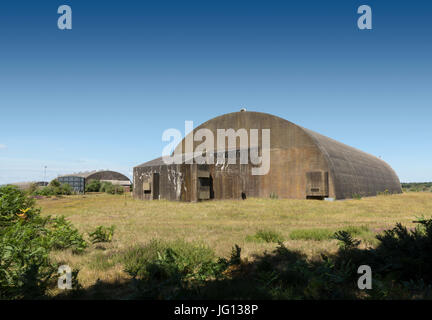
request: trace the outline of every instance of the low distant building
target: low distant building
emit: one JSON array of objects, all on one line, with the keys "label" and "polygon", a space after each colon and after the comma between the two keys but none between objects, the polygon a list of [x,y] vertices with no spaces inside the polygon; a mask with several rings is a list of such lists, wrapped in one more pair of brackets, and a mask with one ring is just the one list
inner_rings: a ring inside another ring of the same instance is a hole
[{"label": "low distant building", "polygon": [[58,177],[57,179],[60,183],[64,183],[68,184],[73,188],[75,192],[84,193],[86,184],[88,182],[91,180],[96,180],[102,182],[109,182],[115,185],[119,185],[123,187],[126,192],[130,191],[131,183],[130,179],[126,176],[118,172],[110,171],[92,171],[90,172],[83,172],[64,175]]}]

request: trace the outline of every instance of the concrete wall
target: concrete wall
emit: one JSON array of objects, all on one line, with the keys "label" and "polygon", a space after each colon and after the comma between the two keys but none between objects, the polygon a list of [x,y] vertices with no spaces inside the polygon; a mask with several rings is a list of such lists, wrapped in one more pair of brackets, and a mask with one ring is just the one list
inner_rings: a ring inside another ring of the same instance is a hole
[{"label": "concrete wall", "polygon": [[[328,162],[312,138],[300,127],[290,122],[272,115],[254,112],[237,112],[217,117],[208,121],[197,127],[194,131],[204,128],[211,130],[215,138],[214,145],[217,146],[217,129],[225,128],[237,130],[241,128],[246,128],[250,136],[250,129],[259,129],[258,144],[262,145],[262,129],[270,129],[270,143],[271,147],[270,160],[270,170],[267,175],[259,176],[253,176],[251,172],[252,164],[246,165],[219,165],[211,166],[214,186],[215,199],[241,199],[241,193],[245,192],[247,196],[256,197],[269,197],[270,193],[275,193],[281,198],[289,198],[306,199],[306,171],[329,171]],[[332,180],[330,178],[330,196],[335,197]],[[185,152],[185,139],[181,144],[181,150]],[[195,141],[194,148],[202,142]],[[239,138],[236,147],[240,148]],[[228,147],[228,141],[224,144]],[[179,152],[179,146],[175,152]]]}]

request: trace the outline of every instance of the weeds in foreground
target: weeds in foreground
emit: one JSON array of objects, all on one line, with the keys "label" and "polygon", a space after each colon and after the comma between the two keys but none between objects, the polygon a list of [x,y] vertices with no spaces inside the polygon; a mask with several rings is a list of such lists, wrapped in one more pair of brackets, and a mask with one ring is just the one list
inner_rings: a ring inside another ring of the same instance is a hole
[{"label": "weeds in foreground", "polygon": [[90,240],[93,244],[105,242],[111,242],[113,237],[114,233],[115,226],[113,225],[109,227],[102,226],[98,226],[93,232],[89,233]]},{"label": "weeds in foreground", "polygon": [[23,192],[12,186],[0,187],[0,299],[28,299],[39,298],[45,295],[47,288],[52,285],[59,266],[50,261],[50,251],[57,249],[70,249],[80,253],[85,249],[86,244],[82,237],[74,227],[62,217],[54,218],[40,216],[40,211],[34,207],[34,200],[30,198]]},{"label": "weeds in foreground", "polygon": [[[211,249],[201,244],[189,243],[183,241],[165,242],[154,240],[143,246],[128,250],[122,257],[125,269],[133,278],[129,285],[133,293],[127,298],[174,299],[432,299],[432,277],[430,273],[432,266],[432,219],[419,222],[421,227],[415,230],[408,230],[400,224],[378,236],[379,244],[376,248],[359,249],[360,240],[356,239],[349,231],[343,230],[337,232],[332,236],[340,242],[340,249],[334,254],[324,253],[310,260],[303,253],[286,248],[281,241],[274,251],[255,256],[253,260],[249,262],[241,258],[241,247],[235,246],[229,259],[217,258]],[[362,291],[357,286],[358,275],[357,270],[360,265],[369,265],[373,271],[373,289]]]},{"label": "weeds in foreground", "polygon": [[[370,231],[365,227],[347,227],[333,235],[341,244],[339,250],[332,254],[325,253],[310,259],[300,252],[288,249],[281,241],[275,250],[256,256],[250,261],[243,260],[241,247],[235,246],[229,259],[216,257],[212,249],[203,244],[180,241],[165,242],[157,239],[144,245],[132,248],[115,256],[98,255],[97,260],[109,259],[106,267],[115,264],[121,264],[132,279],[121,284],[100,281],[93,287],[67,293],[72,297],[80,298],[95,289],[103,298],[114,297],[105,289],[110,287],[113,293],[126,288],[124,298],[177,299],[409,299],[431,299],[432,294],[432,220],[420,216],[413,231],[400,224],[379,234],[376,247],[360,248],[358,238]],[[50,261],[49,255],[55,246],[72,249],[80,243],[71,244],[69,240],[79,238],[80,234],[64,219],[42,218],[32,202],[15,188],[0,188],[0,295],[2,299],[38,298],[46,295],[46,289],[55,284],[57,266]],[[357,270],[359,265],[369,265],[373,271],[373,290],[360,291],[357,287]],[[56,232],[67,233],[58,237],[53,236]]]}]

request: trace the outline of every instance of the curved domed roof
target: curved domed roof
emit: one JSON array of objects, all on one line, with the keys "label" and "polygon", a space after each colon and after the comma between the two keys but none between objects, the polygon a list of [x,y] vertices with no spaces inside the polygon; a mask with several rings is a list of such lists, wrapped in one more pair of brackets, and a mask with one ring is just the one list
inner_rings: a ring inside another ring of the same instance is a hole
[{"label": "curved domed roof", "polygon": [[[300,126],[282,118],[266,113],[242,111],[222,115],[209,120],[195,128],[188,136],[203,128],[208,129],[215,133],[217,129],[232,129],[237,130],[241,128],[250,129],[271,129],[270,136],[271,149],[282,149],[291,147],[301,140],[303,145],[313,145],[319,149],[327,162],[334,186],[337,198],[348,198],[356,194],[372,195],[377,193],[377,190],[387,190],[394,193],[401,193],[401,188],[399,179],[391,167],[379,158]],[[185,137],[176,148],[174,153],[178,153],[185,148]],[[194,141],[194,150],[197,145],[202,141]]]},{"label": "curved domed roof", "polygon": [[61,177],[66,177],[70,176],[81,177],[90,180],[92,179],[97,180],[113,180],[130,181],[130,179],[126,176],[118,172],[107,170],[103,170],[99,171],[94,171],[82,172],[64,175],[60,176]]}]

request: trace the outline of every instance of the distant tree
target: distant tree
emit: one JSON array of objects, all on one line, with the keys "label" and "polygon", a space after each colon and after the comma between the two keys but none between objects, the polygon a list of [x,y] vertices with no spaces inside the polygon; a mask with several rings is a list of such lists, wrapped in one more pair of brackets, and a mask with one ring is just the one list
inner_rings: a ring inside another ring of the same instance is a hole
[{"label": "distant tree", "polygon": [[98,180],[90,180],[89,183],[86,184],[85,191],[88,192],[99,192],[101,188],[101,182]]}]

